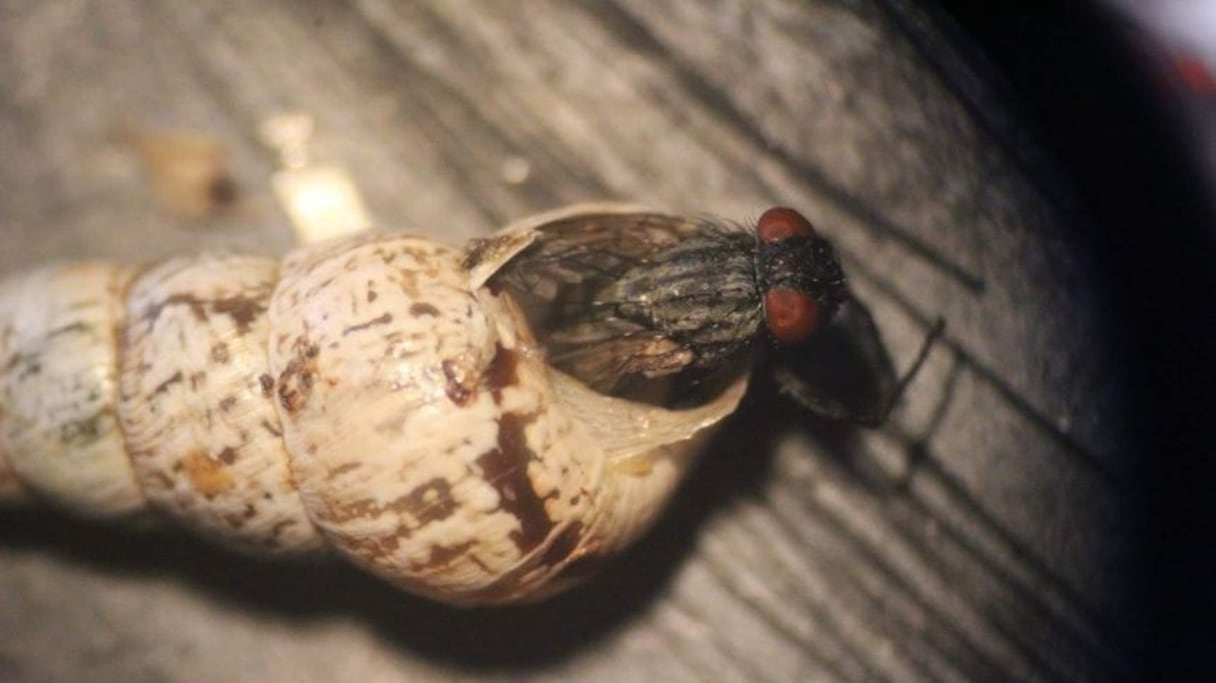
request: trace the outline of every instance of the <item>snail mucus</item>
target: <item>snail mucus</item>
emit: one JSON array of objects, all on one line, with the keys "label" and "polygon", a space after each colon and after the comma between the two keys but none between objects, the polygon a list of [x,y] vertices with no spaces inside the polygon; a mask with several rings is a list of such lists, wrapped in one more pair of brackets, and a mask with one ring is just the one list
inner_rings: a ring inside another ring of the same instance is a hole
[{"label": "snail mucus", "polygon": [[[153,512],[236,548],[259,553],[299,553],[328,548],[407,591],[457,605],[502,604],[543,598],[578,582],[650,527],[713,429],[735,409],[745,391],[757,345],[798,344],[829,319],[848,297],[843,273],[830,247],[799,213],[785,208],[767,211],[754,228],[612,204],[577,206],[525,219],[461,249],[418,235],[373,232],[299,248],[281,261],[232,254],[180,256],[139,271],[105,263],[59,264],[12,276],[0,283],[0,501],[44,501],[90,518],[127,519]],[[849,414],[800,398],[813,411],[868,423],[876,416]]]}]

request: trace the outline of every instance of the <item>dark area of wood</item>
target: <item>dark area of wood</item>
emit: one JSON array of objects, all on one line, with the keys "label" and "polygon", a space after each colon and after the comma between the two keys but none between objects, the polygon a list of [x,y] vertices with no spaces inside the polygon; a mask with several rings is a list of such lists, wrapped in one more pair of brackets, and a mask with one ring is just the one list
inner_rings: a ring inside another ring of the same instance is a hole
[{"label": "dark area of wood", "polygon": [[[202,2],[166,4],[13,0],[0,5],[0,269],[11,270],[52,258],[103,257],[137,263],[186,249],[240,247],[274,254],[289,248],[292,232],[269,191],[277,157],[258,140],[259,124],[282,111],[304,111],[316,119],[315,157],[348,168],[379,222],[462,241],[523,215],[573,201],[610,198],[749,220],[774,203],[799,207],[836,243],[858,293],[870,306],[899,367],[908,365],[933,319],[945,317],[948,331],[890,425],[873,433],[809,420],[763,375],[652,534],[585,586],[552,602],[503,610],[458,611],[404,596],[335,562],[271,563],[236,556],[171,532],[117,530],[39,513],[0,513],[0,679],[13,681],[380,680],[855,680],[1111,681],[1135,679],[1151,654],[1146,484],[1135,438],[1142,436],[1120,284],[1095,243],[1105,224],[1085,218],[1071,186],[1034,144],[1015,97],[935,13],[900,1],[570,2]],[[164,129],[194,131],[219,141],[225,150],[224,200],[203,219],[159,205],[128,133]]]},{"label": "dark area of wood", "polygon": [[[1167,48],[1134,24],[1092,3],[1050,3],[985,7],[948,0],[942,4],[976,42],[980,43],[1015,95],[1024,117],[1066,170],[1078,200],[1093,218],[1088,238],[1097,261],[1118,294],[1125,330],[1112,341],[1128,349],[1128,377],[1136,388],[1136,412],[1146,455],[1143,476],[1149,487],[1152,628],[1145,671],[1162,681],[1195,678],[1210,669],[1211,614],[1216,613],[1216,590],[1208,579],[1214,568],[1208,541],[1216,534],[1216,518],[1209,506],[1216,493],[1216,466],[1208,455],[1216,432],[1208,410],[1210,385],[1216,378],[1216,353],[1194,335],[1216,281],[1211,265],[1216,257],[1216,200],[1204,184],[1201,171],[1209,162],[1196,156],[1204,150],[1186,124],[1182,84],[1168,57]],[[1035,35],[1031,50],[1018,36]]]}]

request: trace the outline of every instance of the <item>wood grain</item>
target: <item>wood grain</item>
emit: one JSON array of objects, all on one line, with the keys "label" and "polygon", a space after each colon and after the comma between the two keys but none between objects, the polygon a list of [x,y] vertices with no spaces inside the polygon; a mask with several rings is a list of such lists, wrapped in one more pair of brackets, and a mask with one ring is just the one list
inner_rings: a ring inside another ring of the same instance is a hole
[{"label": "wood grain", "polygon": [[[891,427],[871,434],[811,424],[762,381],[654,534],[590,585],[552,603],[502,611],[455,611],[408,598],[335,564],[261,564],[160,532],[99,529],[54,516],[0,515],[0,679],[15,681],[120,680],[436,680],[474,676],[491,680],[1114,680],[1132,676],[1138,657],[1138,500],[1117,356],[1104,339],[1108,303],[1075,233],[1067,195],[977,71],[928,15],[904,0],[542,1],[506,4],[488,0],[139,3],[11,0],[0,5],[0,270],[55,258],[94,256],[135,263],[202,247],[242,247],[275,254],[291,244],[290,228],[268,191],[276,156],[257,141],[258,124],[280,111],[305,111],[316,119],[315,157],[349,168],[377,220],[462,241],[518,217],[573,201],[610,198],[745,219],[776,203],[800,207],[833,239],[901,365],[908,363],[930,320],[944,315],[949,331]],[[236,204],[208,221],[186,220],[157,205],[125,133],[159,127],[204,132],[222,142],[239,193]]]}]

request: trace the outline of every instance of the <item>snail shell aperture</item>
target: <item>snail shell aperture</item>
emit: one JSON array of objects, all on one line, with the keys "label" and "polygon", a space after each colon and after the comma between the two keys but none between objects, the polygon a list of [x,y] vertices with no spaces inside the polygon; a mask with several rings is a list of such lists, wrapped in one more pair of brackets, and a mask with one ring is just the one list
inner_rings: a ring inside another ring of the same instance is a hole
[{"label": "snail shell aperture", "polygon": [[39,498],[92,518],[124,518],[152,511],[232,545],[256,552],[299,552],[328,547],[405,590],[456,604],[508,603],[547,596],[579,580],[596,562],[636,540],[656,518],[712,428],[734,410],[746,387],[746,369],[680,408],[603,394],[548,364],[536,321],[495,276],[528,258],[531,245],[546,240],[548,224],[589,214],[628,213],[636,207],[586,204],[527,219],[463,250],[422,236],[374,232],[299,249],[280,262],[235,254],[178,257],[139,272],[97,263],[47,266],[0,283],[0,501],[16,502]]}]

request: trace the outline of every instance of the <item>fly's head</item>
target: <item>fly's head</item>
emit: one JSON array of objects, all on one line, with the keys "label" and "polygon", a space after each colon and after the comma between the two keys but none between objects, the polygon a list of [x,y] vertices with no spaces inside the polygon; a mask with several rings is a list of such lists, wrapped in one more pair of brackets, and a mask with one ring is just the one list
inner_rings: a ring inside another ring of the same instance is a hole
[{"label": "fly's head", "polygon": [[756,257],[757,280],[762,297],[765,324],[772,338],[782,345],[793,345],[804,341],[830,320],[847,298],[847,282],[839,261],[830,243],[818,236],[810,222],[801,214],[793,209],[778,207],[764,211],[756,225],[757,246]]}]

